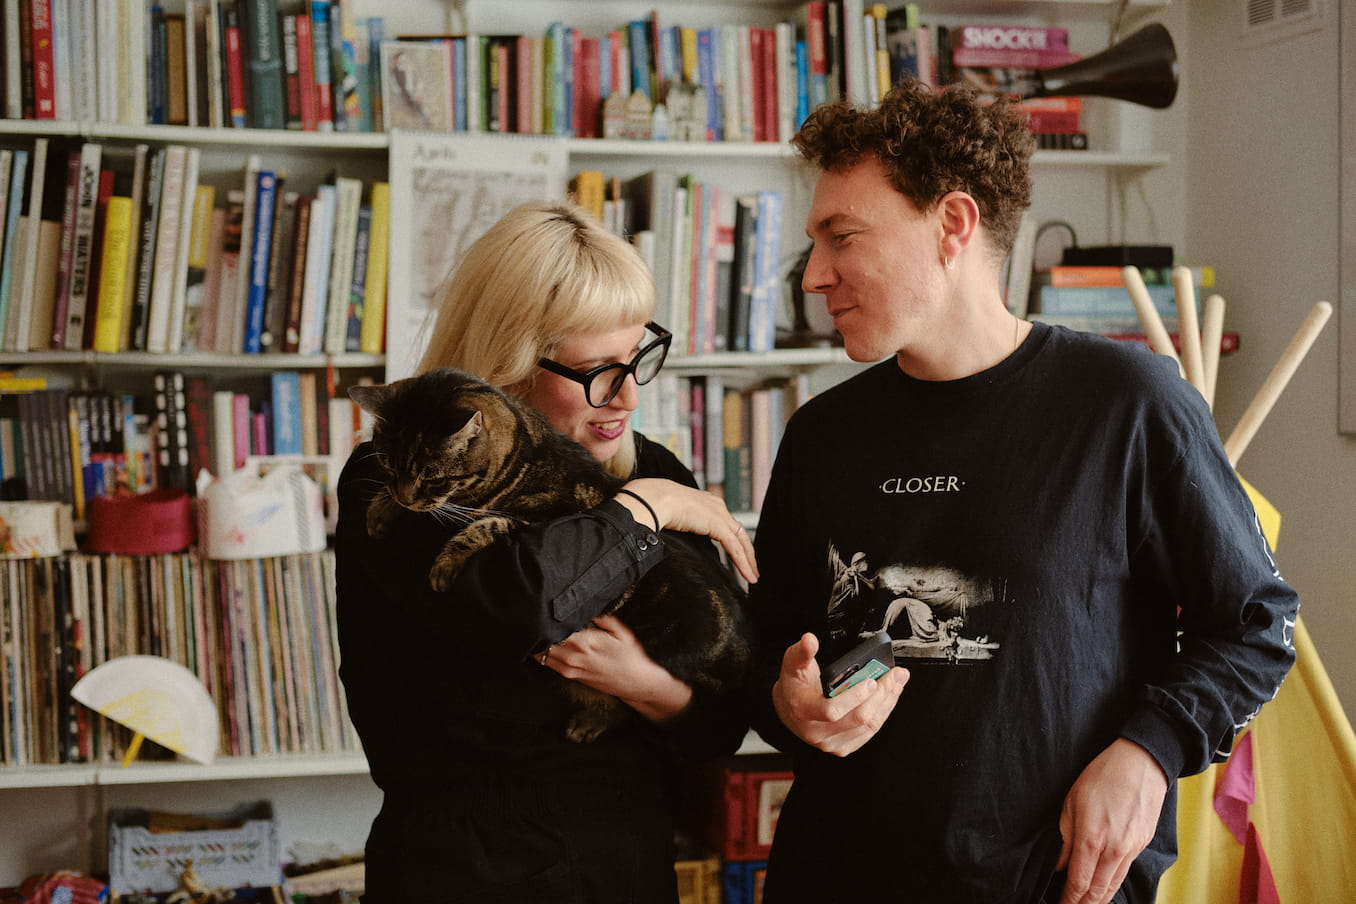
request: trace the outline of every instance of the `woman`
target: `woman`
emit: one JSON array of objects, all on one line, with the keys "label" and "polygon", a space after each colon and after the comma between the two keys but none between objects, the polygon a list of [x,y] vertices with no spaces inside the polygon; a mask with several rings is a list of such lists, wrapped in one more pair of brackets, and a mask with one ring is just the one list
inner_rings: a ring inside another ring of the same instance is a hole
[{"label": "woman", "polygon": [[[600,614],[663,555],[663,544],[685,540],[672,534],[658,540],[658,527],[704,535],[719,541],[746,579],[757,580],[750,541],[718,497],[698,490],[692,475],[670,452],[631,431],[629,418],[638,405],[638,384],[655,376],[667,351],[668,334],[652,323],[654,280],[634,249],[574,205],[533,203],[515,208],[477,241],[440,291],[439,310],[419,371],[450,365],[474,373],[527,401],[618,475],[630,478],[621,494],[590,511],[517,530],[470,559],[451,592],[437,594],[427,586],[427,566],[446,538],[446,528],[429,518],[404,518],[396,535],[377,542],[365,534],[364,509],[384,477],[365,444],[356,449],[340,480],[340,515],[336,541],[341,672],[352,717],[385,800],[368,839],[366,902],[418,901],[676,902],[672,836],[679,756],[730,753],[744,736],[745,717],[733,700],[706,700],[648,658],[626,626]],[[570,709],[546,669],[620,697],[637,715],[587,745],[568,741],[562,731]]]}]

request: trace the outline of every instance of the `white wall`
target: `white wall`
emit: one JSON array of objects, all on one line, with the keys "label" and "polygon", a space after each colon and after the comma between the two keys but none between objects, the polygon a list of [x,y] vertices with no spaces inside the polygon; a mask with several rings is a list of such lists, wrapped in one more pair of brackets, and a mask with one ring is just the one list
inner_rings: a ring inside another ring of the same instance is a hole
[{"label": "white wall", "polygon": [[[1227,300],[1226,328],[1240,333],[1241,351],[1222,360],[1215,416],[1227,437],[1315,301],[1339,299],[1339,178],[1338,5],[1356,16],[1356,0],[1327,0],[1325,28],[1264,46],[1249,46],[1240,39],[1241,0],[1195,0],[1173,6],[1188,7],[1183,73],[1186,90],[1186,258],[1218,268],[1222,294]],[[1356,438],[1337,434],[1338,318],[1334,316],[1239,462],[1239,472],[1279,509],[1283,520],[1276,554],[1283,574],[1302,594],[1302,616],[1350,719],[1356,720],[1356,522]]]}]

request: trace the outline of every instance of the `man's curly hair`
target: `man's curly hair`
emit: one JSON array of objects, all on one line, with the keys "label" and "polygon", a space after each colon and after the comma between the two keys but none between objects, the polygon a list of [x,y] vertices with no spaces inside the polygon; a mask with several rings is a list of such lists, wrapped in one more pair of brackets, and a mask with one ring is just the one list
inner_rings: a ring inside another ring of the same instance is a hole
[{"label": "man's curly hair", "polygon": [[1014,241],[1023,211],[1030,205],[1029,158],[1036,144],[1023,118],[1005,98],[984,106],[972,87],[955,84],[937,92],[915,78],[898,82],[874,109],[859,108],[845,101],[820,106],[807,118],[791,142],[799,154],[822,171],[843,171],[872,156],[883,163],[895,188],[925,211],[950,191],[962,191],[974,198],[997,255],[1005,256]]}]

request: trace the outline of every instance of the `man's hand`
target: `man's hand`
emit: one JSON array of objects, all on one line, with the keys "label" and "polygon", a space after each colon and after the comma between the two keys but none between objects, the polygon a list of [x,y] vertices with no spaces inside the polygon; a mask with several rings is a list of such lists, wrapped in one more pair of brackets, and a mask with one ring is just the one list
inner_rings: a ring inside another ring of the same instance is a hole
[{"label": "man's hand", "polygon": [[877,680],[864,680],[833,698],[826,698],[823,693],[820,670],[815,655],[820,645],[814,634],[807,633],[784,654],[780,676],[772,690],[774,706],[783,723],[800,739],[825,752],[839,756],[846,756],[859,748],[875,735],[892,711],[909,676],[908,670],[896,667]]},{"label": "man's hand", "polygon": [[1153,838],[1168,787],[1168,780],[1158,763],[1140,746],[1123,738],[1116,740],[1084,769],[1065,799],[1059,822],[1063,843],[1056,870],[1068,868],[1061,904],[1106,904],[1121,885],[1133,861]]}]

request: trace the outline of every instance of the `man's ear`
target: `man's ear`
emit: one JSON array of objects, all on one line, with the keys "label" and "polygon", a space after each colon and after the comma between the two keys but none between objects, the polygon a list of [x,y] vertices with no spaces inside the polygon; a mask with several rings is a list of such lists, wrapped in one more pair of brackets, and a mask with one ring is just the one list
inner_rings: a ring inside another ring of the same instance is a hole
[{"label": "man's ear", "polygon": [[936,204],[936,208],[941,234],[940,238],[942,255],[945,260],[955,260],[972,243],[977,233],[980,222],[979,208],[971,195],[962,191],[952,191],[943,196]]}]

